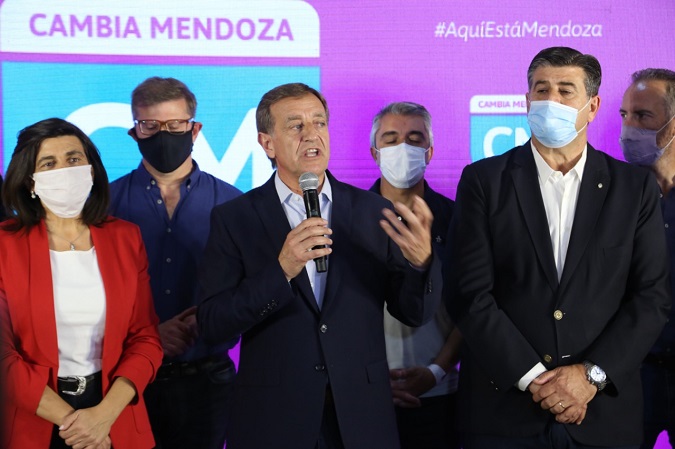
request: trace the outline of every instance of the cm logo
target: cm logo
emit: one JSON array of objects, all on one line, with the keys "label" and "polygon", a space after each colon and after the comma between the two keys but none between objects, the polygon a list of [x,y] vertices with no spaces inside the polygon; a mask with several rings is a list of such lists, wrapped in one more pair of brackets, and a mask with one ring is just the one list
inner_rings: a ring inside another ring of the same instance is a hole
[{"label": "cm logo", "polygon": [[507,151],[516,146],[523,145],[530,137],[526,116],[522,115],[487,115],[483,116],[471,116],[470,124],[471,134],[471,158],[472,162],[485,158],[502,154]]},{"label": "cm logo", "polygon": [[470,150],[472,162],[485,158],[501,154],[516,146],[524,144],[529,138],[529,127],[527,123],[527,102],[524,95],[503,94],[505,95],[474,95],[470,101]]}]

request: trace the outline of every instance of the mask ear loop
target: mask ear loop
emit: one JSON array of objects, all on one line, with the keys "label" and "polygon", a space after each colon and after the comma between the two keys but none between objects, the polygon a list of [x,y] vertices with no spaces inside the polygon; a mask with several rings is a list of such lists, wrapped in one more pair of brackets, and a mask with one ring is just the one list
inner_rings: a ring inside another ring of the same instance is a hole
[{"label": "mask ear loop", "polygon": [[665,128],[675,119],[675,115],[673,115],[658,131],[657,129],[657,133],[661,131]]},{"label": "mask ear loop", "polygon": [[[577,114],[587,107],[590,103],[592,99],[592,96],[588,101],[582,108],[577,111]],[[579,130],[577,132],[577,136],[587,127],[589,122],[587,121],[585,125]]]},{"label": "mask ear loop", "polygon": [[[656,132],[657,134],[664,129],[675,119],[675,115],[673,115],[660,129]],[[668,142],[663,148],[659,148],[659,150],[663,152],[675,139],[675,132]]]}]

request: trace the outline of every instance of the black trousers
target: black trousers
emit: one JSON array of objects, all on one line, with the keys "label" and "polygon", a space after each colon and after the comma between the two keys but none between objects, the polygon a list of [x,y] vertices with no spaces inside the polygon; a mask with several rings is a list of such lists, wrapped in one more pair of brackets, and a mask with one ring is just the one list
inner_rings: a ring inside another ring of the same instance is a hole
[{"label": "black trousers", "polygon": [[402,449],[460,449],[459,438],[456,429],[455,419],[456,395],[450,394],[425,398],[421,398],[421,407],[415,408],[408,408],[396,407],[397,425]]},{"label": "black trousers", "polygon": [[580,444],[573,440],[567,431],[564,424],[551,420],[543,434],[527,437],[505,437],[486,435],[468,434],[464,435],[463,449],[467,449],[638,449],[639,445],[631,446],[608,447],[588,446]]},{"label": "black trousers", "polygon": [[156,380],[146,387],[144,396],[156,444],[156,449],[222,449],[226,439],[229,420],[235,371],[233,362],[229,358],[203,366],[195,374],[166,376],[160,371]]}]

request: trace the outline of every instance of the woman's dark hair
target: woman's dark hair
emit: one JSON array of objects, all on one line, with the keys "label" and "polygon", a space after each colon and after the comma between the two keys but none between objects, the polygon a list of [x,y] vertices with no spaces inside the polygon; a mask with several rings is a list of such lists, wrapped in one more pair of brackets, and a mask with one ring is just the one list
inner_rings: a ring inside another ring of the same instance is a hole
[{"label": "woman's dark hair", "polygon": [[64,120],[57,118],[50,118],[36,123],[21,130],[18,134],[17,143],[6,171],[2,191],[2,198],[8,217],[13,219],[2,224],[3,229],[11,231],[28,230],[39,223],[45,216],[45,211],[39,199],[30,197],[33,186],[32,176],[35,171],[36,159],[43,142],[47,139],[65,136],[76,136],[83,145],[86,157],[93,170],[93,185],[90,195],[85,204],[80,219],[85,225],[100,225],[107,218],[110,197],[108,178],[98,150],[88,136],[76,126]]}]

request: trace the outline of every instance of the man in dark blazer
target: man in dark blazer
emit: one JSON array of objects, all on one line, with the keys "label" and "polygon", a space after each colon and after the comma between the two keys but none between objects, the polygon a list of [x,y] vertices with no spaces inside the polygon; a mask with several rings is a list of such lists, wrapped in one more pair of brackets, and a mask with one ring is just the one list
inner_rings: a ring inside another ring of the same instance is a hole
[{"label": "man in dark blazer", "polygon": [[[419,197],[410,208],[396,203],[396,213],[390,210],[391,204],[377,195],[339,182],[326,170],[330,154],[327,103],[320,93],[302,83],[278,86],[264,95],[257,109],[258,140],[277,170],[267,183],[230,202],[214,209],[200,284],[202,301],[197,316],[201,334],[209,341],[224,341],[241,334],[241,349],[228,449],[398,448],[398,442],[384,342],[383,313],[384,303],[392,314],[410,325],[420,325],[432,317],[440,300],[440,266],[431,249],[431,211]],[[322,218],[306,218],[298,177],[307,171],[318,175]],[[313,259],[328,255],[327,272],[319,273]]]},{"label": "man in dark blazer", "polygon": [[669,307],[668,264],[656,183],[648,172],[618,161],[587,144],[587,128],[599,110],[600,65],[594,57],[569,48],[557,47],[543,50],[533,60],[528,70],[528,119],[532,132],[532,140],[500,156],[480,161],[466,167],[459,183],[451,233],[451,256],[446,270],[446,305],[467,343],[460,374],[460,414],[465,435],[464,448],[540,448],[637,447],[642,439],[640,364],[665,323]]}]

